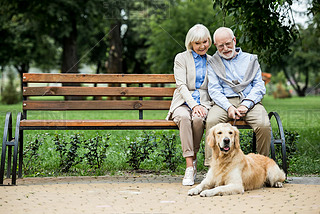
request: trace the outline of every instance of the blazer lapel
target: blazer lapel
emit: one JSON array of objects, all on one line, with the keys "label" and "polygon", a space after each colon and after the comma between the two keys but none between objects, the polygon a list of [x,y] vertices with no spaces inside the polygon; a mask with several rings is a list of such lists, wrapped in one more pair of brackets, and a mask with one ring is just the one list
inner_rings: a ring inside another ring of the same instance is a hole
[{"label": "blazer lapel", "polygon": [[194,59],[192,53],[188,51],[187,58],[187,82],[189,89],[194,90],[195,88],[195,79],[196,75],[195,64]]}]

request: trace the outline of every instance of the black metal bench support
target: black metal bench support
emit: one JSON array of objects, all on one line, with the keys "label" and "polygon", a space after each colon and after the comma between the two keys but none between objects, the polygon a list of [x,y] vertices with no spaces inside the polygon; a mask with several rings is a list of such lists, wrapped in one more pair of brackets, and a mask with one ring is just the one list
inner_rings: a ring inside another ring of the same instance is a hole
[{"label": "black metal bench support", "polygon": [[[8,149],[7,170],[6,177],[10,179],[10,174],[12,174],[12,185],[16,185],[16,181],[18,158],[18,150],[19,144],[20,142],[19,159],[19,168],[18,177],[21,178],[22,176],[22,153],[23,151],[22,146],[23,140],[19,138],[20,132],[20,123],[22,115],[19,111],[17,118],[15,132],[15,136],[16,137],[12,138],[12,113],[8,112],[6,115],[2,147],[1,163],[0,170],[0,185],[3,185],[4,179],[6,153]],[[13,148],[13,158],[12,155],[12,146]],[[11,168],[11,163],[12,165],[12,171]]]},{"label": "black metal bench support", "polygon": [[285,143],[285,137],[282,122],[281,122],[279,114],[276,112],[271,112],[268,114],[270,122],[272,121],[270,120],[274,117],[277,123],[278,129],[279,138],[275,138],[275,137],[272,130],[271,131],[271,158],[277,162],[275,152],[275,145],[281,145],[282,164],[282,168],[287,176],[288,171],[287,168],[286,146]]}]

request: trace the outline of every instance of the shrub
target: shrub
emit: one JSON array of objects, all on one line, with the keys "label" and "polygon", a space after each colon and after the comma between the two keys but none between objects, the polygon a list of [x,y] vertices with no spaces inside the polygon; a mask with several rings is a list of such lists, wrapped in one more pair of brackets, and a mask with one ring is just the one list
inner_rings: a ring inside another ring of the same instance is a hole
[{"label": "shrub", "polygon": [[84,147],[86,150],[84,157],[87,161],[90,166],[95,168],[99,170],[103,162],[106,157],[106,151],[109,146],[108,143],[109,138],[110,140],[110,135],[111,134],[107,135],[106,139],[102,139],[102,136],[97,135],[96,137],[90,139],[85,141],[84,143]]},{"label": "shrub", "polygon": [[[295,167],[294,166],[297,160],[297,152],[298,154],[297,146],[300,135],[295,131],[284,130],[286,148],[287,166],[287,168],[291,167]],[[251,131],[244,131],[240,132],[240,140],[241,148],[245,154],[252,152],[252,139],[253,131],[249,130]],[[275,145],[275,151],[277,163],[281,166],[282,164],[282,157],[281,146],[279,145]],[[275,134],[275,138],[279,138],[279,137],[278,133]]]},{"label": "shrub", "polygon": [[127,159],[128,157],[127,163],[135,170],[139,169],[140,164],[146,159],[150,157],[148,156],[153,152],[156,145],[156,138],[153,134],[152,136],[146,133],[145,132],[143,137],[139,137],[137,141],[133,141],[129,144],[127,152]]},{"label": "shrub", "polygon": [[164,161],[166,164],[167,168],[168,168],[173,172],[175,171],[178,165],[179,161],[178,162],[179,158],[177,155],[176,140],[176,135],[172,134],[174,135],[172,135],[168,137],[165,135],[163,135],[163,138],[161,142],[163,142],[164,146],[164,148],[162,151],[162,153],[164,157]]},{"label": "shrub", "polygon": [[26,146],[23,153],[24,160],[23,164],[24,172],[25,175],[31,174],[35,172],[35,170],[39,169],[40,165],[39,160],[39,149],[42,144],[43,140],[43,136],[39,134],[38,134],[34,136],[33,140],[26,142]]},{"label": "shrub", "polygon": [[61,171],[64,172],[69,172],[69,171],[71,167],[76,165],[81,162],[81,160],[78,153],[78,149],[80,146],[80,136],[79,134],[71,135],[70,138],[70,142],[66,142],[65,140],[60,141],[60,135],[55,134],[55,137],[54,142],[56,146],[56,150],[59,152],[60,156],[60,163]]}]

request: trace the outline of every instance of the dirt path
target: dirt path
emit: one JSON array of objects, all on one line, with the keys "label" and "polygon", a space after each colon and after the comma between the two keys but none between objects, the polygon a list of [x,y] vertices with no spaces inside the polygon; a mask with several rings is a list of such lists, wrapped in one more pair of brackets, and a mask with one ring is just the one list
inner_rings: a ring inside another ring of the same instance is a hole
[{"label": "dirt path", "polygon": [[320,178],[292,178],[290,183],[285,184],[283,188],[279,189],[273,188],[264,188],[247,192],[241,195],[223,196],[219,196],[208,198],[204,198],[196,196],[191,197],[186,195],[190,187],[181,186],[181,176],[127,175],[128,176],[78,177],[44,178],[26,178],[17,180],[17,186],[0,186],[0,212],[8,214],[31,213],[35,214],[40,213],[78,213],[128,213],[132,214],[145,213],[226,213],[264,213],[268,214],[273,213],[300,213],[302,214],[311,213],[320,214]]}]

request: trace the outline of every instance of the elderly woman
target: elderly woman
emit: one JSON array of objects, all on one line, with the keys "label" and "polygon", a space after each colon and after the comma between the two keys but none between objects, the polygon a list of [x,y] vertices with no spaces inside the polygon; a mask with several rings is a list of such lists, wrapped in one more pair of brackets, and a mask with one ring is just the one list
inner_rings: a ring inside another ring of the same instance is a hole
[{"label": "elderly woman", "polygon": [[209,30],[203,24],[196,24],[187,32],[185,43],[187,50],[176,55],[174,63],[174,74],[176,82],[176,87],[167,119],[172,120],[179,126],[180,138],[183,152],[183,156],[186,160],[186,166],[185,175],[182,182],[183,185],[193,185],[196,175],[197,153],[200,147],[200,143],[204,132],[206,118],[208,111],[212,105],[210,98],[207,91],[208,80],[207,75],[207,62],[210,57],[206,54],[212,43],[212,41]]}]

